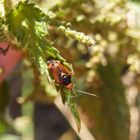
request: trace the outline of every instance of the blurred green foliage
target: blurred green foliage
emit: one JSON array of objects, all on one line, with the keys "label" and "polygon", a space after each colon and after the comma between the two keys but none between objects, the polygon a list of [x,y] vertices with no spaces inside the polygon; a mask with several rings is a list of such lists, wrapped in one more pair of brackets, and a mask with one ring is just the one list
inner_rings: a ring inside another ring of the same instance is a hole
[{"label": "blurred green foliage", "polygon": [[130,1],[137,2],[139,3],[140,1],[138,0],[132,0]]},{"label": "blurred green foliage", "polygon": [[[36,0],[32,0],[34,4],[27,1],[18,3],[18,5],[11,7],[13,8],[10,12],[7,10],[6,15],[1,16],[0,21],[0,26],[4,26],[5,32],[0,32],[0,38],[6,35],[8,40],[15,41],[17,46],[20,47],[23,52],[24,56],[22,64],[23,69],[21,70],[23,82],[22,89],[22,94],[18,101],[26,106],[27,101],[35,101],[52,103],[54,98],[58,94],[52,94],[56,91],[48,71],[46,61],[51,58],[60,60],[63,64],[72,70],[74,69],[75,74],[73,78],[73,82],[76,88],[99,95],[99,99],[89,97],[84,95],[76,99],[81,115],[86,115],[87,119],[87,125],[97,140],[129,140],[130,130],[130,116],[129,111],[130,107],[127,101],[127,90],[134,84],[139,91],[140,57],[139,50],[140,52],[140,31],[139,20],[137,19],[140,15],[135,8],[136,4],[126,0],[76,0],[67,0],[47,2]],[[61,91],[64,103],[66,101],[71,110],[76,120],[78,128],[80,128],[80,119],[78,115],[76,105],[71,93],[64,87]],[[31,117],[33,114],[27,113],[33,110],[32,105],[30,103],[26,114],[26,107],[23,112],[23,114]],[[127,84],[126,83],[132,80],[126,75],[130,72],[133,76],[133,83]],[[2,103],[0,99],[0,108],[3,107]],[[3,96],[1,99],[5,104],[8,102],[3,100]],[[35,64],[40,72],[40,74],[34,65]],[[71,63],[73,64],[73,68],[71,67]],[[49,78],[49,82],[45,79]]]}]

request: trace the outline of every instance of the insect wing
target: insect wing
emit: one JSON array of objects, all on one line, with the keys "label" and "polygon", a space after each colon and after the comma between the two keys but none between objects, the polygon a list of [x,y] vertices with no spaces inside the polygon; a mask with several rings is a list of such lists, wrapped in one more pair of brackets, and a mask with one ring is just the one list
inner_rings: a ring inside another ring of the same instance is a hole
[{"label": "insect wing", "polygon": [[60,83],[61,83],[60,79],[61,75],[60,70],[59,72],[58,68],[54,67],[52,67],[51,66],[50,71],[52,75],[55,80],[55,82]]},{"label": "insect wing", "polygon": [[65,73],[69,75],[73,75],[72,72],[70,72],[67,68],[67,67],[60,63],[59,64],[58,66],[61,71],[61,72]]}]

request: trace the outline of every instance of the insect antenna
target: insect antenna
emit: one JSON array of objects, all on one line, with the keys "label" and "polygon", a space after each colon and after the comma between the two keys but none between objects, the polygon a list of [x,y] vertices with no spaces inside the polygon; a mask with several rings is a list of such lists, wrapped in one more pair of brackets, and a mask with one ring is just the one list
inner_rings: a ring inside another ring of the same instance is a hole
[{"label": "insect antenna", "polygon": [[99,98],[99,96],[98,95],[87,92],[76,89],[75,89],[77,92],[82,93],[86,95],[93,96]]}]

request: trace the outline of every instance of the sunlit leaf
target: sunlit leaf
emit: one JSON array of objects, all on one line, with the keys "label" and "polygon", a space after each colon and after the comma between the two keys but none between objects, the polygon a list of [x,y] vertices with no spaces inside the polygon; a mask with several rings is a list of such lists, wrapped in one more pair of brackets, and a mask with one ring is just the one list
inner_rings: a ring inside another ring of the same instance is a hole
[{"label": "sunlit leaf", "polygon": [[74,99],[75,95],[75,93],[70,91],[64,87],[63,87],[62,92],[62,96],[61,96],[64,104],[66,102],[74,118],[77,125],[77,126],[79,132],[81,128],[81,123],[78,111],[77,112],[77,107]]}]

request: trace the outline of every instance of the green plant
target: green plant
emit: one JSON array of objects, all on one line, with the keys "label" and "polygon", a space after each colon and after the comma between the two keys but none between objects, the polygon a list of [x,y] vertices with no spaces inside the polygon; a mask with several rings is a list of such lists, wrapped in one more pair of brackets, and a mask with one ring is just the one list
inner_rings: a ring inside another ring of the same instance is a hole
[{"label": "green plant", "polygon": [[[60,84],[56,89],[61,89],[62,102],[67,103],[76,121],[79,131],[80,129],[80,118],[77,111],[76,102],[77,101],[81,114],[86,115],[88,124],[91,131],[97,140],[129,140],[129,129],[130,125],[129,110],[131,108],[126,101],[127,93],[126,91],[134,85],[139,92],[139,75],[140,71],[139,58],[140,60],[139,49],[140,44],[139,37],[140,28],[135,24],[140,21],[129,21],[133,16],[132,2],[124,0],[107,0],[103,1],[93,0],[64,0],[56,2],[51,5],[49,1],[45,8],[41,7],[41,1],[36,0],[19,2],[13,6],[10,0],[5,0],[2,6],[5,10],[5,14],[2,13],[0,17],[0,39],[3,43],[4,41],[12,43],[13,47],[21,50],[23,55],[22,68],[20,71],[23,81],[22,86],[22,94],[18,101],[26,104],[28,100],[44,102],[44,96],[47,101],[52,103],[57,94],[54,84],[47,67],[47,60],[51,58],[59,60],[65,66],[76,73],[73,77],[73,82],[76,87],[82,90],[97,94],[100,98],[99,99],[82,96],[76,99],[72,97],[77,93],[71,93],[66,87],[60,88]],[[129,74],[133,75],[133,82],[128,85],[126,84],[129,79]]]}]

